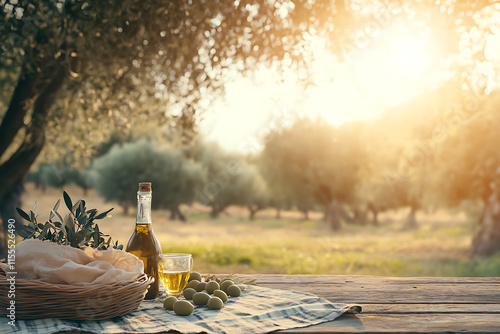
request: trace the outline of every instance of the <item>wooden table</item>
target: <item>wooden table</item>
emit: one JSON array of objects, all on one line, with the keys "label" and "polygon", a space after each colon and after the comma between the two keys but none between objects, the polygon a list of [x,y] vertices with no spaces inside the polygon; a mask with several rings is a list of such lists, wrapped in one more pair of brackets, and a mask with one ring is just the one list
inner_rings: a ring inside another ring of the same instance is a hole
[{"label": "wooden table", "polygon": [[297,275],[252,275],[257,281],[258,285],[271,288],[310,292],[336,303],[359,304],[363,306],[363,313],[356,315],[345,315],[331,322],[301,329],[283,331],[279,333],[328,333],[332,332],[353,333],[385,333],[394,332],[417,333],[440,333],[463,332],[477,333],[484,332],[500,332],[500,278],[397,278],[362,276],[319,276]]},{"label": "wooden table", "polygon": [[272,275],[237,275],[241,278],[257,278],[257,284],[265,287],[313,293],[335,303],[362,304],[363,312],[357,315],[347,314],[342,316],[334,321],[299,329],[281,331],[277,333],[447,333],[465,332],[470,333],[500,332],[500,278],[396,278],[364,276]]}]

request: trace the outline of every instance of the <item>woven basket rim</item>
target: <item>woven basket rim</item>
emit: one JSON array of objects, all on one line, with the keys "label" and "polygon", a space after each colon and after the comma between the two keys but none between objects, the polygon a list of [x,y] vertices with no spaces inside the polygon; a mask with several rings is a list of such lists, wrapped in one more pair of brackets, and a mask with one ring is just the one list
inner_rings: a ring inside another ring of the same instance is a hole
[{"label": "woven basket rim", "polygon": [[[154,283],[154,278],[144,273],[137,276],[134,280],[121,281],[109,283],[97,283],[75,284],[53,283],[37,280],[19,278],[15,277],[16,285],[21,285],[25,287],[33,286],[39,288],[48,288],[64,290],[72,289],[83,290],[89,290],[100,289],[108,287],[120,287],[132,284],[142,284],[146,282],[146,281],[150,281],[149,284]],[[0,282],[8,280],[4,272],[0,270]]]}]

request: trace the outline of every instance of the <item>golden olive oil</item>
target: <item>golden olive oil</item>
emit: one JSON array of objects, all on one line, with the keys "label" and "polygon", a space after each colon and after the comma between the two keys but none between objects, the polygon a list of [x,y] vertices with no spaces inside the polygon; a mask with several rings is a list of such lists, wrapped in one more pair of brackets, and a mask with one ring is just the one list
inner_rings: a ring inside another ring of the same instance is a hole
[{"label": "golden olive oil", "polygon": [[144,264],[144,273],[152,276],[155,280],[149,287],[144,299],[154,299],[158,296],[160,280],[158,270],[158,266],[160,261],[161,249],[160,244],[153,231],[151,220],[151,183],[139,183],[139,191],[137,196],[138,200],[138,214],[135,229],[128,243],[126,251],[137,256]]},{"label": "golden olive oil", "polygon": [[190,276],[190,272],[179,272],[162,271],[160,274],[160,278],[164,286],[169,294],[178,294],[182,292],[187,285]]}]

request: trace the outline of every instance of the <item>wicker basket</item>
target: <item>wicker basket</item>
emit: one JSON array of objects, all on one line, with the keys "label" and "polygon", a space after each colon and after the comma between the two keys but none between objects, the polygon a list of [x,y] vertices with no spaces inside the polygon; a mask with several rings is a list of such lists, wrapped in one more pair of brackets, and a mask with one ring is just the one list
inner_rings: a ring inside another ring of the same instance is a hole
[{"label": "wicker basket", "polygon": [[[143,299],[148,287],[155,279],[143,273],[136,281],[124,283],[100,284],[81,286],[75,285],[53,284],[35,280],[15,279],[15,313],[16,319],[54,318],[78,320],[103,320],[124,315],[137,310]],[[0,314],[7,314],[11,299],[8,296],[10,285],[4,273],[0,269]]]}]

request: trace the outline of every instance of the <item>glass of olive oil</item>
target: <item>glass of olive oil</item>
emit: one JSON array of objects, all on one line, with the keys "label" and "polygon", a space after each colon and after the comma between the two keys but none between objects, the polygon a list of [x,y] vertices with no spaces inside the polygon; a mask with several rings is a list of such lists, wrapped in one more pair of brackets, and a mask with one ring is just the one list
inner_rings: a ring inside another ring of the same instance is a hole
[{"label": "glass of olive oil", "polygon": [[168,294],[176,296],[181,294],[182,290],[186,287],[189,279],[193,264],[193,260],[191,254],[173,253],[168,253],[160,256],[159,271],[160,280],[165,288]]}]

